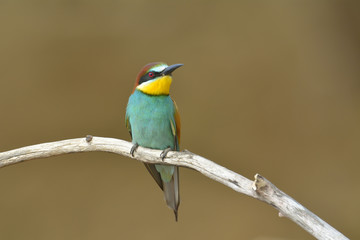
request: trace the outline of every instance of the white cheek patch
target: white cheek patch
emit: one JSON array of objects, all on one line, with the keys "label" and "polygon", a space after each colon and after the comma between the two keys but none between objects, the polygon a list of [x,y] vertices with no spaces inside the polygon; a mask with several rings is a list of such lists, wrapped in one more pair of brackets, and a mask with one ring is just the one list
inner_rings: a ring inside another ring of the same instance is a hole
[{"label": "white cheek patch", "polygon": [[138,89],[142,89],[141,88],[146,86],[150,84],[156,80],[157,79],[152,79],[154,80],[151,80],[144,82],[137,86]]}]

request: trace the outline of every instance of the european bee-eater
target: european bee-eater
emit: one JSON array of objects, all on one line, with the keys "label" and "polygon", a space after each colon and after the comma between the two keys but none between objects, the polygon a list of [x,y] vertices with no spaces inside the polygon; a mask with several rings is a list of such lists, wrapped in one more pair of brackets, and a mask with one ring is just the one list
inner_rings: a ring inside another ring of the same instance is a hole
[{"label": "european bee-eater", "polygon": [[[125,120],[127,129],[129,130],[132,140],[133,146],[131,150],[132,156],[138,146],[163,150],[160,157],[164,158],[169,150],[179,151],[180,137],[180,118],[176,104],[169,95],[170,86],[172,81],[172,72],[184,64],[176,64],[169,66],[161,62],[154,62],[144,66],[137,77],[134,89],[129,99],[127,107]],[[180,201],[179,190],[179,169],[175,166],[156,164],[150,164],[144,163],[147,169],[164,193],[167,205],[174,211],[177,222],[177,214]]]}]

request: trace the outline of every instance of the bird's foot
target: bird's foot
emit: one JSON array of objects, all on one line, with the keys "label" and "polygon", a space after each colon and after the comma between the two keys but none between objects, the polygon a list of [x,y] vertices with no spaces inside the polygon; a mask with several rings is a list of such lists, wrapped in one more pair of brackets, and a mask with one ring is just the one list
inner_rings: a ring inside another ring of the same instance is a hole
[{"label": "bird's foot", "polygon": [[136,142],[132,147],[130,151],[131,156],[134,157],[134,153],[139,146]]},{"label": "bird's foot", "polygon": [[165,151],[164,149],[160,155],[160,157],[162,160],[163,162],[169,151],[170,152],[172,150],[169,146],[167,149],[166,147]]}]

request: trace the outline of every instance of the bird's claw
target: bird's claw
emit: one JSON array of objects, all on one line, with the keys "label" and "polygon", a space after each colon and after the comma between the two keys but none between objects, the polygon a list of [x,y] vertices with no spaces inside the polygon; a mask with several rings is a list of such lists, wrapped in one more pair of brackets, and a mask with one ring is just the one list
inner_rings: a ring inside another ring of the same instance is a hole
[{"label": "bird's claw", "polygon": [[164,149],[160,155],[160,157],[162,160],[163,162],[166,157],[169,151],[170,152],[172,149],[169,147],[165,149],[165,151]]},{"label": "bird's claw", "polygon": [[139,146],[136,142],[132,147],[130,151],[131,156],[134,157],[134,153]]}]

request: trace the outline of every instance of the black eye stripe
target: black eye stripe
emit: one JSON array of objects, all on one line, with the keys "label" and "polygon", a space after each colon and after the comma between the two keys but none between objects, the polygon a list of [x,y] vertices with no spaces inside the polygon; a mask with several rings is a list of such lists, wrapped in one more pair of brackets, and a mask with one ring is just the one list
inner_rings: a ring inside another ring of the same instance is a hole
[{"label": "black eye stripe", "polygon": [[[161,73],[152,71],[150,72],[149,72],[142,76],[139,81],[139,85],[144,82],[151,80],[161,75]],[[149,73],[153,73],[153,76],[151,77]]]}]

